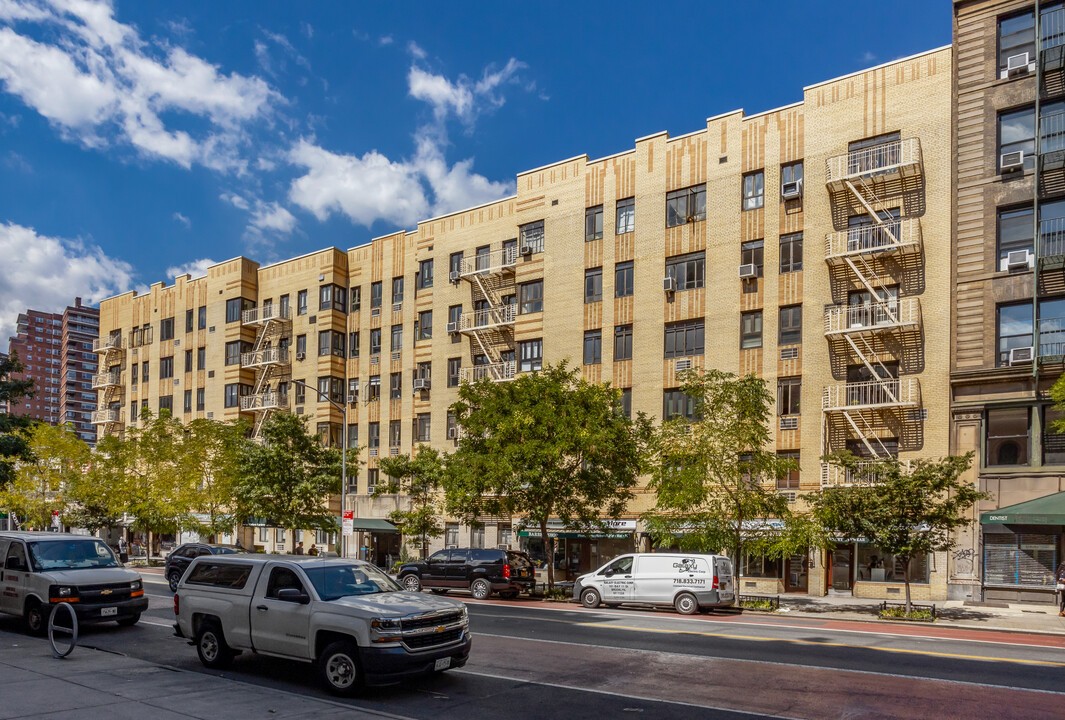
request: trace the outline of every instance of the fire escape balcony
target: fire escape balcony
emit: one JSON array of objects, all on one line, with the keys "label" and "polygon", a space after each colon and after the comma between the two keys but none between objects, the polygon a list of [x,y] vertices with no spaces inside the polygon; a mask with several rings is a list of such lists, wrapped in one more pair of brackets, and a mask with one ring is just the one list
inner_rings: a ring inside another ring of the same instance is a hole
[{"label": "fire escape balcony", "polygon": [[267,306],[253,308],[242,311],[242,324],[246,326],[253,326],[262,325],[274,321],[291,321],[291,309],[287,308],[283,310],[280,304],[272,304]]},{"label": "fire escape balcony", "polygon": [[274,391],[261,393],[245,395],[240,398],[240,411],[251,412],[262,410],[285,409],[289,406],[289,401],[287,393],[281,393]]},{"label": "fire escape balcony", "polygon": [[286,365],[290,363],[288,348],[272,347],[256,351],[241,353],[241,363],[244,368],[264,367]]},{"label": "fire escape balcony", "polygon": [[516,266],[516,261],[518,254],[517,247],[507,247],[502,249],[480,254],[470,258],[463,258],[459,271],[450,278],[453,281],[470,278],[476,275],[485,275],[495,273],[513,272]]},{"label": "fire escape balcony", "polygon": [[[880,476],[877,472],[876,461],[864,461],[856,464],[855,468],[844,468],[834,464],[826,462],[821,462],[821,487],[838,487],[860,485],[875,485],[881,482]],[[908,471],[912,468],[909,460],[899,461],[903,469]]]},{"label": "fire escape balcony", "polygon": [[117,370],[108,372],[96,374],[92,376],[91,385],[93,389],[97,389],[111,387],[122,387],[122,372]]},{"label": "fire escape balcony", "polygon": [[897,300],[891,300],[850,306],[846,305],[831,306],[826,308],[824,319],[824,332],[827,338],[847,334],[872,334],[890,332],[901,330],[915,330],[920,327],[921,317],[920,302],[918,298],[904,298]]},{"label": "fire escape balcony", "polygon": [[871,410],[916,407],[921,404],[920,381],[915,377],[891,378],[853,383],[830,385],[823,389],[822,408],[825,412]]},{"label": "fire escape balcony", "polygon": [[459,331],[465,333],[471,333],[494,328],[513,326],[515,321],[516,305],[508,303],[497,307],[493,307],[461,314],[459,322]]},{"label": "fire escape balcony", "polygon": [[105,409],[101,410],[96,410],[91,413],[91,423],[95,425],[103,425],[111,423],[119,423],[123,422],[122,415],[122,411],[118,409]]},{"label": "fire escape balcony", "polygon": [[123,339],[120,335],[103,338],[95,338],[93,341],[93,353],[105,353],[109,351],[120,351],[124,349]]},{"label": "fire escape balcony", "polygon": [[920,139],[916,138],[904,138],[853,151],[829,158],[826,162],[826,184],[831,192],[847,190],[848,183],[883,182],[920,176],[923,171]]},{"label": "fire escape balcony", "polygon": [[460,369],[460,381],[466,383],[473,383],[485,378],[495,382],[514,380],[516,369],[516,361],[505,361],[503,362],[472,366]]},{"label": "fire escape balcony", "polygon": [[887,221],[881,224],[872,224],[859,226],[828,234],[826,238],[826,261],[830,264],[839,264],[845,262],[845,258],[872,254],[881,255],[919,253],[921,249],[921,226],[918,218],[906,218]]}]

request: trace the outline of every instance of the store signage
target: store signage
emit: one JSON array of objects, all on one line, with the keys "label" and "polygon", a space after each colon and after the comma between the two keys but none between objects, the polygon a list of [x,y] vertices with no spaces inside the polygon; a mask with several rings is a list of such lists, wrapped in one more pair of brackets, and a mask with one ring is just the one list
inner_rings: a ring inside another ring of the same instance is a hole
[{"label": "store signage", "polygon": [[343,513],[343,536],[349,536],[353,535],[353,531],[354,511],[346,510]]}]

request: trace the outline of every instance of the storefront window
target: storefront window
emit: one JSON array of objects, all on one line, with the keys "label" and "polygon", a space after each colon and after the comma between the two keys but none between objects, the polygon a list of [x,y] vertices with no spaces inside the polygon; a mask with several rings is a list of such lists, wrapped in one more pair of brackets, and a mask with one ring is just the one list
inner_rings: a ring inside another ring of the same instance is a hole
[{"label": "storefront window", "polygon": [[782,560],[778,558],[768,558],[763,555],[759,555],[745,554],[740,573],[741,577],[756,578],[781,578]]},{"label": "storefront window", "polygon": [[1059,535],[1028,533],[1016,534],[984,533],[984,584],[991,585],[1023,586],[1037,588],[1053,588],[1055,584],[1054,573],[1058,562],[1057,551]]},{"label": "storefront window", "polygon": [[1012,466],[1029,464],[1029,407],[989,409],[986,418],[986,466]]},{"label": "storefront window", "polygon": [[[904,565],[901,559],[884,552],[874,545],[867,543],[857,543],[857,581],[887,582],[904,582]],[[912,558],[910,568],[910,583],[929,583],[929,565],[927,556],[922,554]]]}]

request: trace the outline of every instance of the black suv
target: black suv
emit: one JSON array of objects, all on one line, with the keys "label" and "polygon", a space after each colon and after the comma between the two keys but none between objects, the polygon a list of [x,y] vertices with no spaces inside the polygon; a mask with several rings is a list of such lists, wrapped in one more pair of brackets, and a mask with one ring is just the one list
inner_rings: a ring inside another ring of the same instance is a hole
[{"label": "black suv", "polygon": [[436,552],[426,560],[401,565],[398,575],[399,582],[409,591],[418,591],[423,587],[441,595],[451,589],[469,589],[475,599],[485,599],[493,592],[498,592],[504,598],[514,598],[522,591],[530,591],[535,583],[534,565],[525,553],[507,550],[483,549],[447,549]]},{"label": "black suv", "polygon": [[179,581],[194,558],[204,555],[212,555],[243,553],[244,549],[229,545],[221,545],[201,543],[187,543],[178,547],[167,556],[164,573],[172,593],[177,591]]}]

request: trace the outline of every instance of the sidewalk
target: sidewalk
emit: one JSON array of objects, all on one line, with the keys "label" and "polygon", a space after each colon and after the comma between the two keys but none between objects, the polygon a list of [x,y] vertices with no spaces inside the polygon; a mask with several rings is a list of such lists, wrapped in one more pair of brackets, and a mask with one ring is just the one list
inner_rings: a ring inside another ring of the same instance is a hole
[{"label": "sidewalk", "polygon": [[46,716],[50,719],[96,717],[163,720],[198,718],[274,718],[321,717],[379,718],[386,715],[359,710],[352,706],[275,689],[251,685],[211,675],[185,671],[115,654],[78,646],[66,659],[55,659],[46,640],[0,631],[0,675],[3,685],[0,719],[39,718]]}]

